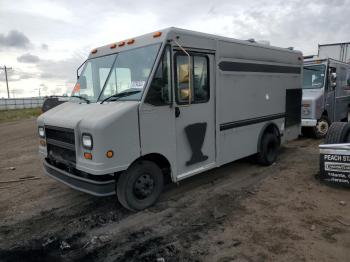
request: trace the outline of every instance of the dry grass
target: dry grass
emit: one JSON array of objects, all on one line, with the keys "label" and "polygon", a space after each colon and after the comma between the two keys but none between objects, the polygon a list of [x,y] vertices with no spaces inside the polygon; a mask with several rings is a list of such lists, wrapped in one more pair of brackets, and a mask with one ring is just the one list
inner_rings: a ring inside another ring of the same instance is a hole
[{"label": "dry grass", "polygon": [[12,121],[27,119],[36,117],[40,115],[41,113],[41,108],[33,108],[29,109],[23,109],[5,110],[1,110],[0,113],[0,123]]}]

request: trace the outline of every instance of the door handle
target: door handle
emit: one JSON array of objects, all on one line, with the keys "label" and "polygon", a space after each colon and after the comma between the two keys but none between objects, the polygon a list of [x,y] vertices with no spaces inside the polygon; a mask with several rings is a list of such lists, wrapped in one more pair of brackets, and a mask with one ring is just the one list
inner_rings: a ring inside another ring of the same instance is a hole
[{"label": "door handle", "polygon": [[175,116],[177,119],[180,115],[180,111],[179,107],[175,107]]}]

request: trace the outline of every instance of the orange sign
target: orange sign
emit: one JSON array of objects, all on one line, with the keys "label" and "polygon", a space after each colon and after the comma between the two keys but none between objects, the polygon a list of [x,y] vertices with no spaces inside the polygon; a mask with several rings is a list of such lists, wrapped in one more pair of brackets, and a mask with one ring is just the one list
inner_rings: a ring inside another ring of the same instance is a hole
[{"label": "orange sign", "polygon": [[78,83],[77,82],[73,90],[73,93],[76,93],[80,91],[80,84]]}]

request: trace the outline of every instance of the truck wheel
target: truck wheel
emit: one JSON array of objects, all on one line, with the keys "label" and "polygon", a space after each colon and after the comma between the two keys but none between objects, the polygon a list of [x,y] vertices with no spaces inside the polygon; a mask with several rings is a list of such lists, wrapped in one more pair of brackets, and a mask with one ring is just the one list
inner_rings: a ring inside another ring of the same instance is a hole
[{"label": "truck wheel", "polygon": [[313,128],[313,133],[316,138],[321,138],[325,137],[329,129],[330,124],[328,118],[326,117],[321,117],[317,122],[316,126],[314,127]]},{"label": "truck wheel", "polygon": [[268,166],[272,164],[276,161],[280,144],[279,138],[274,134],[272,133],[265,133],[261,141],[260,150],[260,151],[257,155],[257,160],[261,165]]},{"label": "truck wheel", "polygon": [[341,122],[334,122],[330,127],[326,137],[325,140],[325,144],[331,144],[346,143],[350,142],[350,125],[349,123]]},{"label": "truck wheel", "polygon": [[345,123],[347,124],[345,128],[343,129],[342,140],[343,142],[341,143],[350,143],[350,123]]},{"label": "truck wheel", "polygon": [[117,194],[119,202],[126,208],[133,211],[136,211],[144,209],[152,205],[156,202],[162,191],[164,183],[163,179],[163,175],[161,169],[154,163],[150,161],[140,161],[135,163],[127,170],[121,174],[117,183]]}]

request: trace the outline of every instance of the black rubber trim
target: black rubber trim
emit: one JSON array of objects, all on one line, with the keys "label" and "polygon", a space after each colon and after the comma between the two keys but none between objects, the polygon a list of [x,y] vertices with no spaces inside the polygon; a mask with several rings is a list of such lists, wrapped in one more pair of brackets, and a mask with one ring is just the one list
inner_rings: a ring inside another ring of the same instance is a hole
[{"label": "black rubber trim", "polygon": [[47,142],[49,144],[50,144],[60,147],[67,149],[68,149],[75,152],[75,145],[73,144],[68,143],[60,141],[53,139],[49,139],[48,137]]},{"label": "black rubber trim", "polygon": [[220,124],[220,131],[222,131],[239,127],[255,124],[267,121],[283,118],[285,117],[285,113],[279,113],[281,114],[276,114],[265,116],[254,118],[242,120],[231,122]]},{"label": "black rubber trim", "polygon": [[283,73],[296,74],[300,74],[301,72],[301,67],[274,65],[267,64],[249,63],[235,62],[227,61],[223,61],[219,63],[219,69],[223,71],[245,72],[253,72],[274,73]]},{"label": "black rubber trim", "polygon": [[70,187],[83,192],[96,196],[107,196],[115,194],[115,181],[112,177],[111,180],[105,181],[101,181],[84,178],[74,175],[50,165],[45,159],[44,161],[44,168],[45,174],[65,184]]}]

